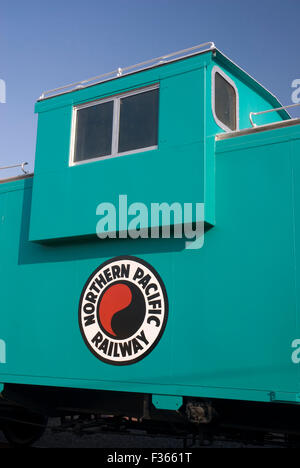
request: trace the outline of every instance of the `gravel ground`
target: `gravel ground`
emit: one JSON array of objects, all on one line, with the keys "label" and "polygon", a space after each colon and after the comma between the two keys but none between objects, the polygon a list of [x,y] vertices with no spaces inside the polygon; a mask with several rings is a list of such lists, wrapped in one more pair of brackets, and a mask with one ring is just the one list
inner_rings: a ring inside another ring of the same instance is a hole
[{"label": "gravel ground", "polygon": [[[58,420],[51,419],[47,428],[41,439],[32,446],[38,448],[98,448],[130,449],[134,448],[173,449],[178,451],[187,450],[190,448],[191,439],[189,444],[185,450],[182,439],[167,437],[152,437],[141,435],[127,435],[100,433],[102,434],[80,435],[66,431],[62,432],[58,432],[54,429],[58,426]],[[199,447],[199,444],[191,448],[262,448],[259,446],[247,444],[240,442],[216,441],[210,445],[206,445]],[[0,449],[2,444],[5,444],[6,440],[2,432],[0,430]],[[271,448],[271,446],[266,446],[263,448]],[[277,447],[273,445],[272,448]]]}]

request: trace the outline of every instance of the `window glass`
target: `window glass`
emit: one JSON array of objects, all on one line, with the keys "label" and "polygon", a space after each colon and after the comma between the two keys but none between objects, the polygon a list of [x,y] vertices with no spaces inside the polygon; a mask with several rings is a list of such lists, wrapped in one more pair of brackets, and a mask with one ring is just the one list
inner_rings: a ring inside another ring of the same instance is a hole
[{"label": "window glass", "polygon": [[75,143],[75,147],[74,162],[77,162],[106,156],[111,154],[112,146],[113,111],[114,101],[110,101],[104,103],[86,107],[77,110],[76,138]]},{"label": "window glass", "polygon": [[120,114],[119,131],[118,152],[120,153],[142,148],[152,147],[157,145],[158,135],[158,89],[154,89],[149,91],[143,92],[125,97],[120,99]]},{"label": "window glass", "polygon": [[159,92],[158,88],[151,87],[142,91],[137,91],[121,95],[114,96],[110,99],[76,107],[74,112],[75,118],[75,122],[74,135],[72,139],[73,143],[73,163],[78,163],[95,159],[107,156],[115,156],[127,152],[142,150],[146,150],[157,146],[158,136],[158,100]]},{"label": "window glass", "polygon": [[236,103],[236,92],[234,88],[220,73],[216,72],[215,75],[215,113],[218,120],[231,130],[236,130],[237,126]]}]

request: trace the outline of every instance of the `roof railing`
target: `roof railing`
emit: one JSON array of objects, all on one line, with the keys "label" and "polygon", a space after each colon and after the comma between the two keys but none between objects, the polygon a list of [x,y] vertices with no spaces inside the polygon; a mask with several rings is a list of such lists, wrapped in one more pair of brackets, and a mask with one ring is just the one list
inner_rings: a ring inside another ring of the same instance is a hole
[{"label": "roof railing", "polygon": [[298,104],[295,104],[284,106],[277,108],[269,110],[257,112],[250,112],[249,117],[252,127],[256,127],[258,126],[253,120],[253,116],[256,116],[264,114],[286,109],[293,108],[299,106],[300,106],[300,103],[296,103]]},{"label": "roof railing", "polygon": [[18,164],[7,166],[0,166],[0,170],[4,170],[20,167],[24,174],[28,174],[28,171],[25,170],[25,166],[28,165],[28,162],[24,162],[20,164]]},{"label": "roof railing", "polygon": [[77,82],[72,83],[67,85],[43,92],[39,99],[42,100],[48,97],[53,97],[56,95],[80,89],[93,84],[97,84],[111,78],[117,78],[132,72],[141,70],[147,68],[147,66],[157,66],[164,63],[181,58],[215,49],[215,44],[212,42],[208,42],[201,44],[185,49],[145,61],[123,68],[119,67],[114,71],[96,76]]}]

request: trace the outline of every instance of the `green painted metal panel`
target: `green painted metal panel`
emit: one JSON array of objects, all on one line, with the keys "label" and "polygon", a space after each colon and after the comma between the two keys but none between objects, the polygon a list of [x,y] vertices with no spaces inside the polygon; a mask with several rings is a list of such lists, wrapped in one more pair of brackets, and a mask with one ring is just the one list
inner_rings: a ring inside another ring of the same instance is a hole
[{"label": "green painted metal panel", "polygon": [[179,408],[183,405],[183,401],[182,397],[175,396],[171,395],[152,395],[152,402],[155,407],[155,408],[160,409],[167,410],[171,410],[175,411],[181,409]]},{"label": "green painted metal panel", "polygon": [[[117,240],[77,242],[53,246],[31,243],[28,239],[29,220],[31,201],[31,180],[27,181],[20,189],[1,194],[2,225],[1,230],[5,243],[1,243],[2,275],[4,286],[1,290],[1,302],[6,313],[1,315],[1,337],[8,345],[8,358],[5,368],[0,366],[1,381],[131,391],[142,391],[163,395],[183,395],[270,400],[270,392],[299,393],[298,367],[291,362],[291,343],[297,333],[295,270],[294,200],[292,178],[297,176],[292,163],[299,153],[299,140],[288,141],[284,135],[279,143],[281,130],[277,130],[277,143],[270,143],[270,135],[266,133],[264,145],[259,134],[230,140],[216,143],[216,225],[206,233],[204,247],[197,251],[185,251],[182,239]],[[105,364],[92,355],[81,337],[77,319],[78,302],[83,287],[89,275],[105,260],[125,253],[147,261],[158,271],[166,287],[169,299],[170,313],[167,327],[159,344],[146,358],[133,365],[121,367]]]}]

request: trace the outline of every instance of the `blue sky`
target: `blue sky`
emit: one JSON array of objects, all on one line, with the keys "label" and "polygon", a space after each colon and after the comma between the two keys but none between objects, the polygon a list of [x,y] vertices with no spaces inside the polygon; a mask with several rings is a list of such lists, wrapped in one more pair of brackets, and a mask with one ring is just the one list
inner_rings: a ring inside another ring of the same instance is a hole
[{"label": "blue sky", "polygon": [[[252,0],[248,2],[241,0],[141,0],[56,0],[46,1],[42,0],[12,1],[2,0],[0,10],[0,79],[5,80],[7,92],[5,104],[0,104],[0,166],[28,160],[33,171],[34,165],[37,117],[34,113],[34,104],[42,91],[113,70],[120,66],[125,66],[208,41],[214,41],[218,48],[275,94],[283,104],[291,104],[292,81],[300,77],[300,57],[299,36],[300,0]],[[299,111],[294,116],[300,116]]]}]

